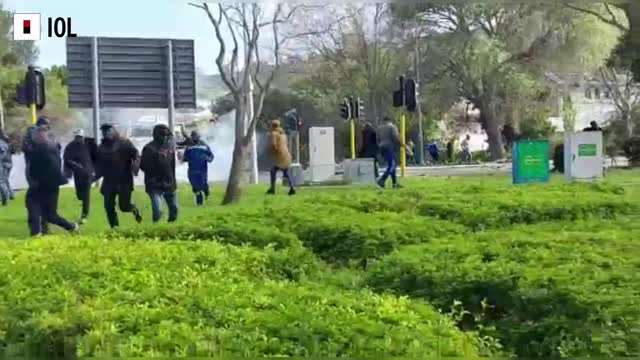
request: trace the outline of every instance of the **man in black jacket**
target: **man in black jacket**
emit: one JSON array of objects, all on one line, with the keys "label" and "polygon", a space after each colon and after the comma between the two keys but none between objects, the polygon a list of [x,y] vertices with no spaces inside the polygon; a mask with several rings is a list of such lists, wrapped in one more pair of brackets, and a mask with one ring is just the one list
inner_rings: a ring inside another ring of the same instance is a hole
[{"label": "man in black jacket", "polygon": [[29,176],[28,181],[29,187],[26,194],[26,205],[28,212],[28,223],[32,237],[46,234],[47,229],[43,229],[43,223],[51,223],[59,226],[70,232],[78,230],[78,225],[69,222],[57,213],[59,193],[59,187],[67,182],[62,171],[62,163],[60,153],[60,146],[49,133],[48,127],[41,127],[30,133],[28,161],[26,165]]},{"label": "man in black jacket", "polygon": [[73,176],[76,194],[77,199],[82,202],[82,209],[80,221],[81,225],[85,223],[90,210],[91,185],[95,176],[94,166],[89,145],[84,136],[84,132],[81,128],[74,132],[74,140],[65,147],[64,154],[64,162],[65,174],[68,179]]},{"label": "man in black jacket", "polygon": [[143,148],[140,168],[145,174],[145,190],[149,194],[151,201],[153,223],[158,222],[162,217],[161,204],[162,198],[166,201],[169,212],[168,222],[173,222],[177,220],[178,210],[176,191],[177,187],[175,173],[176,157],[172,133],[168,127],[164,125],[156,125],[153,130],[153,140]]},{"label": "man in black jacket", "polygon": [[379,178],[378,158],[380,151],[378,145],[376,130],[371,123],[367,122],[364,127],[361,134],[362,138],[361,141],[361,145],[358,157],[363,158],[372,158],[374,163],[374,168],[375,180]]},{"label": "man in black jacket", "polygon": [[116,211],[116,197],[118,200],[118,204],[121,211],[133,213],[137,222],[140,223],[142,219],[141,213],[132,201],[132,195],[134,188],[134,182],[133,177],[138,175],[140,159],[138,151],[130,140],[121,137],[113,126],[109,124],[101,125],[101,130],[103,137],[97,151],[95,166],[96,174],[95,180],[103,179],[101,188],[101,192],[104,198],[104,205],[108,220],[111,228],[116,228],[120,225]]}]

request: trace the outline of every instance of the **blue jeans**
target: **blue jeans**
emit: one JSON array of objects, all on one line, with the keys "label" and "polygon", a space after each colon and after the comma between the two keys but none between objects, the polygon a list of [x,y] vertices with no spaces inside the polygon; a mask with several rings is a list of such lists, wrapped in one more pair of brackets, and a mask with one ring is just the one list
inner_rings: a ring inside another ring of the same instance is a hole
[{"label": "blue jeans", "polygon": [[398,163],[395,149],[388,147],[382,147],[381,150],[382,155],[387,166],[385,171],[378,183],[383,186],[388,178],[391,177],[394,186],[397,182],[396,172]]},{"label": "blue jeans", "polygon": [[177,220],[178,212],[177,196],[176,192],[153,192],[149,194],[151,200],[152,210],[152,218],[154,223],[159,221],[162,217],[161,205],[163,197],[166,202],[169,212],[169,216],[168,221],[173,222]]}]

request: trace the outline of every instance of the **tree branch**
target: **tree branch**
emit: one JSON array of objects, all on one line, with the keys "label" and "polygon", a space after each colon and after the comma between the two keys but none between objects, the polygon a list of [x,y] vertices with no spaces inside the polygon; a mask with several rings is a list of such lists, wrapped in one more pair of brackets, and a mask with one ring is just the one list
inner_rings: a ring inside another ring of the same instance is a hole
[{"label": "tree branch", "polygon": [[[221,29],[221,21],[215,19],[207,3],[201,5],[190,3],[190,5],[205,11],[210,21],[214,28],[216,37],[219,43],[219,50],[218,55],[215,61],[221,76],[221,78],[225,84],[232,93],[234,98],[238,99],[240,95],[240,92],[232,77],[230,80],[229,74],[225,71],[224,62],[226,51],[225,41],[222,36]],[[223,15],[224,14],[224,10],[220,4],[219,9]]]},{"label": "tree branch", "polygon": [[630,30],[629,28],[625,26],[620,22],[618,20],[613,14],[610,9],[608,5],[606,7],[609,12],[613,17],[612,19],[608,19],[596,11],[590,9],[579,7],[568,3],[564,3],[565,7],[569,8],[582,13],[591,15],[595,17],[601,21],[617,28],[623,32],[626,32]]}]

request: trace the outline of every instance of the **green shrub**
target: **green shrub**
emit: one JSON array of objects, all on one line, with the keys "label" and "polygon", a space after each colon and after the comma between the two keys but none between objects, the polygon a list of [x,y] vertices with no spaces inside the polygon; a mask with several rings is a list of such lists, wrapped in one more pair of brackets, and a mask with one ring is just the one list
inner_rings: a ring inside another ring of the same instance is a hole
[{"label": "green shrub", "polygon": [[321,205],[303,207],[273,208],[269,210],[268,217],[274,221],[277,228],[295,233],[302,242],[323,260],[334,263],[343,264],[355,262],[365,265],[369,260],[378,258],[391,252],[404,245],[422,243],[441,236],[461,233],[466,230],[462,226],[433,218],[426,218],[407,213],[378,212],[369,214],[342,207]]},{"label": "green shrub", "polygon": [[523,357],[556,356],[640,356],[640,310],[636,305],[640,299],[637,289],[640,282],[639,264],[635,242],[640,236],[638,227],[618,231],[608,229],[606,223],[598,225],[592,223],[592,227],[579,231],[558,231],[557,224],[544,231],[541,225],[529,229],[522,227],[512,231],[488,232],[468,238],[459,237],[408,247],[386,257],[372,268],[365,279],[369,286],[380,291],[390,291],[428,300],[439,308],[447,309],[458,299],[470,313],[459,324],[462,328],[495,327],[496,331],[486,331],[490,335],[497,336],[506,348]]},{"label": "green shrub", "polygon": [[627,158],[632,166],[636,166],[640,165],[640,136],[636,136],[627,140],[623,146],[623,150]]},{"label": "green shrub", "polygon": [[278,266],[272,268],[272,258],[286,255],[272,249],[261,250],[221,245],[214,242],[176,242],[80,239],[51,237],[26,243],[0,241],[0,344],[3,356],[84,357],[233,356],[367,356],[453,356],[476,357],[476,340],[458,331],[452,322],[425,304],[395,297],[376,295],[366,291],[341,292],[336,288],[313,284],[303,285],[286,281]]}]

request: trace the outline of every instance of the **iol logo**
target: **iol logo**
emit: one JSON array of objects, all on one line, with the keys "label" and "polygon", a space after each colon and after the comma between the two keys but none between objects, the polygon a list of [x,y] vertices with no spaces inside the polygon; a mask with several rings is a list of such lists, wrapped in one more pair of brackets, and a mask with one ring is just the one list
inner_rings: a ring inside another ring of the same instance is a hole
[{"label": "iol logo", "polygon": [[[41,15],[38,13],[14,13],[13,18],[13,40],[41,40]],[[65,18],[59,17],[53,18],[48,16],[47,21],[47,37],[52,38],[76,37],[78,35],[72,32],[70,17]]]}]

